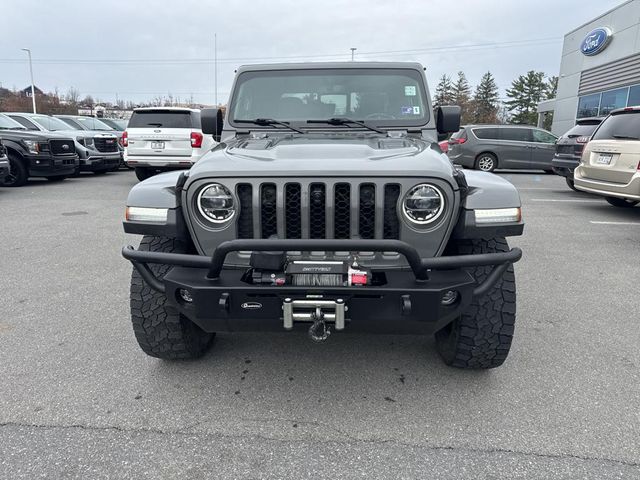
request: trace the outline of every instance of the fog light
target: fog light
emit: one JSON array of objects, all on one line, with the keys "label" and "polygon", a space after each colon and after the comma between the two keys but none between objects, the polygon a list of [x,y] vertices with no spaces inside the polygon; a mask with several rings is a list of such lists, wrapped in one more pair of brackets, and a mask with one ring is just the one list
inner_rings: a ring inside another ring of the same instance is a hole
[{"label": "fog light", "polygon": [[448,306],[453,304],[458,298],[459,295],[457,291],[450,290],[446,292],[445,292],[441,299],[442,306],[443,305]]},{"label": "fog light", "polygon": [[193,301],[193,297],[192,297],[190,292],[186,289],[179,289],[179,294],[182,299],[183,300],[188,303],[192,303]]}]

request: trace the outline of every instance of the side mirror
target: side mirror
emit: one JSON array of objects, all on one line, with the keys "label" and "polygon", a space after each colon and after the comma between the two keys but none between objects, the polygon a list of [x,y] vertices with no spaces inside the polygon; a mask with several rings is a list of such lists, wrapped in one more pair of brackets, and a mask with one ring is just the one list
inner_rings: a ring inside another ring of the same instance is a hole
[{"label": "side mirror", "polygon": [[223,117],[222,110],[217,108],[210,108],[208,109],[202,109],[200,113],[201,125],[203,133],[206,134],[212,135],[215,141],[219,143],[223,128]]},{"label": "side mirror", "polygon": [[436,125],[438,133],[443,134],[456,132],[460,129],[461,109],[459,106],[441,106],[437,108],[436,117]]}]

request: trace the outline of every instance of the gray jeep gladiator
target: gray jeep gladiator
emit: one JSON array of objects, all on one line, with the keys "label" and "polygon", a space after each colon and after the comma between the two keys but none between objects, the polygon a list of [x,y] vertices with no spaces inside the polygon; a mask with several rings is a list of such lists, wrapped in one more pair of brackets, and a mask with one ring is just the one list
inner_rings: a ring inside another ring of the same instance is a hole
[{"label": "gray jeep gladiator", "polygon": [[306,329],[312,340],[324,342],[332,331],[434,334],[437,349],[446,364],[463,368],[494,368],[506,360],[514,332],[516,291],[513,264],[521,258],[521,249],[508,247],[505,237],[523,234],[519,194],[509,182],[491,173],[458,170],[438,148],[438,136],[459,130],[460,107],[444,106],[433,111],[423,66],[412,63],[347,62],[243,66],[237,70],[225,119],[219,109],[202,110],[202,131],[220,142],[188,171],[164,173],[137,184],[128,196],[124,231],[144,236],[138,249],[128,245],[121,252],[133,265],[130,293],[131,318],[138,343],[146,354],[164,359],[197,358],[207,351],[216,332]]}]

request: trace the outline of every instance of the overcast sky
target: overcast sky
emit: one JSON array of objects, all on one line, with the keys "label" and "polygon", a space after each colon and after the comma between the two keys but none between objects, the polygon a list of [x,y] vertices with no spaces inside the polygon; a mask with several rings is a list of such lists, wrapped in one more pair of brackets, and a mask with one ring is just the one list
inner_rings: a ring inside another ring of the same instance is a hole
[{"label": "overcast sky", "polygon": [[452,74],[462,69],[473,86],[488,69],[494,74],[502,94],[516,76],[532,69],[554,75],[558,74],[563,34],[620,4],[623,0],[537,0],[528,2],[488,0],[426,0],[422,1],[324,0],[320,1],[290,0],[249,1],[163,0],[108,1],[92,0],[0,0],[0,84],[7,88],[22,88],[30,84],[24,46],[33,52],[35,85],[46,91],[57,89],[63,94],[72,86],[85,95],[111,102],[120,99],[139,101],[170,93],[184,99],[192,95],[197,102],[214,103],[214,33],[217,33],[218,79],[218,100],[226,103],[234,70],[239,64],[284,61],[350,60],[350,47],[356,47],[355,60],[418,61],[425,65],[432,88],[443,73]]}]

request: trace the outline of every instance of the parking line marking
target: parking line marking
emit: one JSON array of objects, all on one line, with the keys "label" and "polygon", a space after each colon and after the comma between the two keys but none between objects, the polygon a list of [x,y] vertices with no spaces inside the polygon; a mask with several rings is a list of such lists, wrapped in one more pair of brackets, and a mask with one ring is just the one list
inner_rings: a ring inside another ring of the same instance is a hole
[{"label": "parking line marking", "polygon": [[625,225],[640,226],[640,222],[626,222],[606,221],[590,221],[591,224],[606,225]]},{"label": "parking line marking", "polygon": [[600,203],[604,204],[605,203],[600,200],[586,199],[548,199],[532,198],[534,199],[530,199],[530,201],[543,202],[571,202],[592,203]]}]

